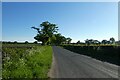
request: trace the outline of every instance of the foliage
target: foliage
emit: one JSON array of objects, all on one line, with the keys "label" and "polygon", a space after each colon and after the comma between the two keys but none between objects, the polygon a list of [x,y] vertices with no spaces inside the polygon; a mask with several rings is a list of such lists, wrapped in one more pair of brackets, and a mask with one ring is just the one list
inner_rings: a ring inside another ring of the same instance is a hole
[{"label": "foliage", "polygon": [[111,39],[109,40],[111,44],[114,44],[115,43],[115,39],[112,37],[113,38],[109,38]]},{"label": "foliage", "polygon": [[28,44],[30,42],[26,41],[25,40],[25,44]]},{"label": "foliage", "polygon": [[66,38],[67,44],[70,44],[72,40],[71,38]]},{"label": "foliage", "polygon": [[[33,48],[33,46],[29,48],[29,47],[14,47],[16,46],[12,47],[14,46],[10,47],[11,46],[6,47],[4,46],[2,51],[3,55],[2,54],[3,61],[3,65],[2,63],[3,68],[2,73],[2,77],[6,79],[11,78],[47,78],[48,69],[50,68],[52,60],[52,48],[49,46],[34,46]],[[17,45],[19,46],[21,44]]]},{"label": "foliage", "polygon": [[90,46],[88,45],[92,44],[99,44],[101,43],[97,40],[90,39],[86,39],[85,41],[86,45]]},{"label": "foliage", "polygon": [[97,59],[108,62],[118,65],[120,65],[119,61],[120,61],[119,57],[119,53],[118,53],[120,49],[120,46],[114,46],[110,45],[106,46],[99,46],[101,45],[97,46],[83,46],[69,45],[62,45],[62,47],[71,51],[75,52],[79,54],[85,55],[96,58]]},{"label": "foliage", "polygon": [[106,40],[102,40],[101,44],[102,43],[103,44],[107,44],[109,42]]},{"label": "foliage", "polygon": [[76,42],[78,43],[76,44],[80,44],[80,40]]},{"label": "foliage", "polygon": [[37,44],[37,41],[34,41],[35,44]]},{"label": "foliage", "polygon": [[43,46],[44,45],[51,45],[49,44],[54,45],[59,45],[64,43],[64,44],[68,43],[66,44],[70,44],[72,39],[68,37],[69,38],[66,38],[59,33],[58,32],[58,28],[56,24],[53,24],[47,21],[43,22],[41,25],[40,23],[40,28],[32,27],[33,29],[37,30],[38,34],[37,32],[37,35],[33,38],[40,42],[41,40]]},{"label": "foliage", "polygon": [[58,26],[57,28],[56,24],[53,24],[47,21],[44,22],[43,21],[41,25],[40,23],[40,28],[32,27],[33,29],[37,30],[38,34],[33,38],[37,40],[37,41],[41,41],[43,45],[50,44],[51,43],[51,39],[55,32],[56,34],[58,30]]},{"label": "foliage", "polygon": [[58,45],[65,42],[66,40],[66,38],[60,34],[55,34],[56,40],[53,42]]}]

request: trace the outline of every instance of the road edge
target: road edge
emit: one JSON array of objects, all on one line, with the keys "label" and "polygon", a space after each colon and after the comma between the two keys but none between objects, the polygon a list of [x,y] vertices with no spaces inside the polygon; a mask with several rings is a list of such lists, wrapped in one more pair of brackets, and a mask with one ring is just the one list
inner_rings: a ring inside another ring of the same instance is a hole
[{"label": "road edge", "polygon": [[[54,52],[52,52],[52,62],[51,66],[47,75],[48,75],[48,78],[53,78],[54,68],[55,60],[54,56]],[[53,49],[52,48],[52,50],[53,50]]]}]

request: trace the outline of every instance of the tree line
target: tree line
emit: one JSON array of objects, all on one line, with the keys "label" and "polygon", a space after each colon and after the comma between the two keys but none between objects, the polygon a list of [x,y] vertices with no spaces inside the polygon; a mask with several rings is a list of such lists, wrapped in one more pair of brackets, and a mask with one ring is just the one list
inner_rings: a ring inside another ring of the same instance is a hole
[{"label": "tree line", "polygon": [[[101,42],[97,40],[90,39],[86,39],[85,42],[85,43],[79,41],[81,40],[79,40],[75,43],[71,43],[72,39],[70,38],[66,38],[60,34],[55,34],[55,38],[56,36],[55,41],[52,41],[52,44],[56,45],[65,44],[87,44],[85,45],[95,44],[99,45],[102,44],[106,45],[107,44],[114,44],[119,43],[120,45],[120,41],[115,41],[115,39],[113,37],[108,40],[102,40]],[[20,42],[15,41],[13,42],[7,41],[9,42],[4,41],[1,43],[6,44],[20,44],[18,43],[23,44],[34,44],[32,43],[37,44],[38,44],[39,41],[29,42],[30,41]]]},{"label": "tree line", "polygon": [[[34,38],[35,39],[39,42],[40,40],[42,43],[42,45],[50,45],[54,44],[55,45],[66,44],[70,44],[72,40],[70,37],[66,38],[66,37],[59,33],[58,32],[58,26],[55,24],[53,24],[47,21],[43,22],[42,22],[39,27],[30,27],[32,28],[36,30],[37,30],[38,33],[37,34]],[[112,36],[112,38],[109,39],[111,40],[102,40],[101,42],[97,40],[90,39],[86,39],[85,42],[85,44],[89,45],[92,44],[115,44],[115,40]],[[79,41],[75,44],[79,44],[82,42]]]},{"label": "tree line", "polygon": [[[42,22],[39,26],[39,27],[32,26],[31,28],[37,31],[37,34],[34,38],[36,41],[32,43],[38,44],[36,43],[41,42],[42,45],[54,45],[69,44],[84,44],[88,45],[93,44],[99,44],[97,45],[101,44],[105,44],[103,45],[108,44],[115,44],[116,42],[114,38],[113,37],[108,40],[102,40],[101,42],[97,40],[90,39],[86,39],[85,42],[85,43],[80,42],[80,40],[75,43],[71,43],[72,39],[70,37],[66,37],[64,36],[60,33],[58,33],[58,29],[59,30],[57,25],[49,22],[48,21]],[[10,42],[4,42],[3,40],[3,43],[9,43],[16,44],[19,42],[16,41],[12,42],[8,41]],[[26,41],[25,40],[24,44],[28,44],[30,42]],[[120,41],[117,41],[117,43],[120,43]]]},{"label": "tree line", "polygon": [[108,44],[115,44],[115,39],[113,37],[108,40],[105,40],[105,39],[100,42],[101,41],[90,39],[86,39],[85,42],[87,45],[94,44],[105,44],[103,45]]}]

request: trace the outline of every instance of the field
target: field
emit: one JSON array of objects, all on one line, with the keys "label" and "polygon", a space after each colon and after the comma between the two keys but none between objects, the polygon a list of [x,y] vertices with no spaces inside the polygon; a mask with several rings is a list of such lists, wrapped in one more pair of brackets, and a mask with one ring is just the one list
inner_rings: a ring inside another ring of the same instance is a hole
[{"label": "field", "polygon": [[11,78],[48,78],[47,75],[48,72],[50,68],[52,60],[52,50],[51,46],[41,46],[37,44],[3,44],[2,49],[2,62],[3,60],[2,67],[3,67],[2,72],[2,78],[6,79]]},{"label": "field", "polygon": [[[2,50],[0,48],[0,51],[2,51],[2,67],[3,67],[2,72],[2,78],[6,79],[11,78],[27,78],[31,79],[36,78],[48,78],[47,74],[51,66],[52,60],[52,47],[50,46],[42,46],[38,44],[3,44],[2,46]],[[100,60],[105,62],[109,62],[118,65],[120,65],[119,62],[120,62],[119,58],[119,54],[120,46],[110,45],[94,45],[89,46],[83,45],[60,45],[64,48],[77,53],[80,54],[89,56]]]},{"label": "field", "polygon": [[79,54],[86,55],[97,59],[102,61],[107,62],[118,65],[120,65],[120,61],[119,56],[120,58],[119,51],[120,53],[119,49],[120,51],[120,46],[106,45],[108,46],[104,45],[99,46],[95,45],[97,46],[93,45],[95,46],[91,45],[93,46],[87,46],[73,45],[61,45],[62,47],[71,51],[75,52]]}]

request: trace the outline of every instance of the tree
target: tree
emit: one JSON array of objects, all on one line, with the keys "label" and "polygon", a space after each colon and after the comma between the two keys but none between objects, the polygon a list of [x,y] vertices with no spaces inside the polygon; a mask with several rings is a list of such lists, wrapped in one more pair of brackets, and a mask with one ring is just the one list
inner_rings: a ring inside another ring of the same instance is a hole
[{"label": "tree", "polygon": [[69,38],[66,38],[67,43],[70,44],[72,40],[72,39],[68,37]]},{"label": "tree", "polygon": [[26,41],[25,40],[25,44],[28,44],[30,42]]},{"label": "tree", "polygon": [[101,43],[105,45],[106,44],[109,42],[106,40],[102,40],[102,42]]},{"label": "tree", "polygon": [[101,43],[97,40],[93,40],[93,43],[95,44],[99,44]]},{"label": "tree", "polygon": [[41,23],[43,24],[40,24],[39,28],[34,27],[30,27],[32,28],[36,30],[37,30],[38,34],[33,38],[36,39],[37,41],[41,41],[42,43],[42,45],[50,44],[52,40],[51,40],[55,32],[56,34],[58,30],[58,28],[56,24],[53,24],[47,21],[43,22]]},{"label": "tree", "polygon": [[86,39],[85,42],[87,45],[94,44],[99,44],[101,43],[97,40],[90,39]]},{"label": "tree", "polygon": [[94,44],[95,41],[92,39],[86,39],[85,41],[86,45],[90,46],[88,45],[93,44]]},{"label": "tree", "polygon": [[53,35],[50,40],[49,42],[51,42],[48,44],[54,45],[56,40],[56,39],[55,35]]},{"label": "tree", "polygon": [[54,43],[57,45],[58,45],[62,44],[66,42],[66,38],[59,33],[57,34],[55,34],[56,39]]},{"label": "tree", "polygon": [[17,44],[17,41],[14,41],[14,44]]},{"label": "tree", "polygon": [[86,39],[85,42],[88,47],[90,44],[90,43],[88,39]]},{"label": "tree", "polygon": [[109,38],[111,39],[109,40],[111,44],[114,44],[115,43],[115,39],[112,37],[113,38]]},{"label": "tree", "polygon": [[37,41],[34,41],[34,44],[37,44]]},{"label": "tree", "polygon": [[79,44],[80,44],[80,40],[76,43]]}]

